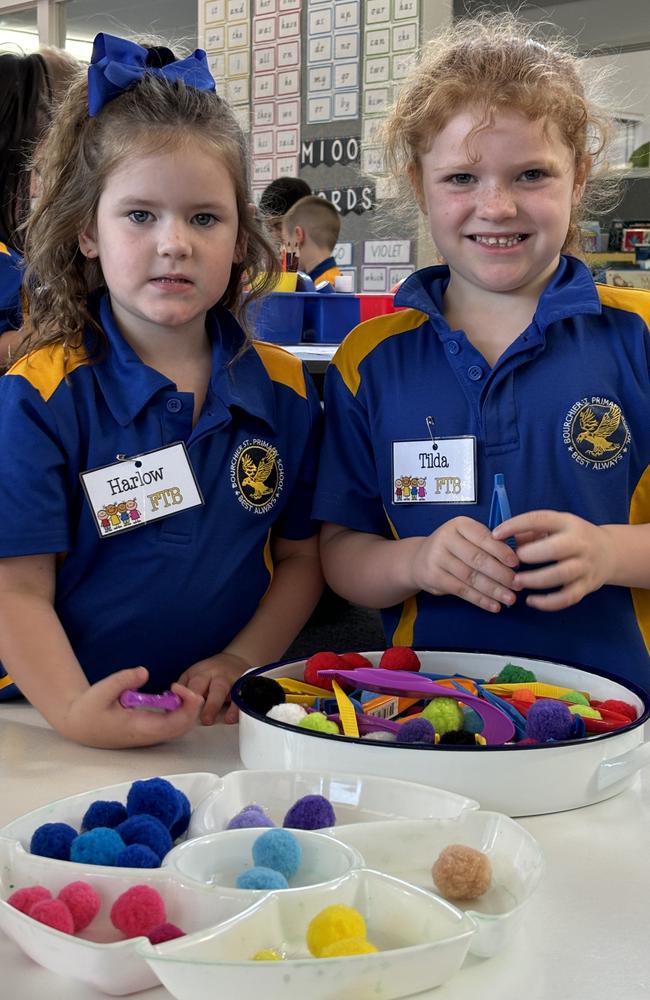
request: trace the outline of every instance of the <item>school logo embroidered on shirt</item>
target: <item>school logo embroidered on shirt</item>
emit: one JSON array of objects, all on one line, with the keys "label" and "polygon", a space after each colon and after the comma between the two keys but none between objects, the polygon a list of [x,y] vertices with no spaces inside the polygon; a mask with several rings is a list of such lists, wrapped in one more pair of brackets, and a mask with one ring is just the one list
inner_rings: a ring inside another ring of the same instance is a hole
[{"label": "school logo embroidered on shirt", "polygon": [[244,508],[258,514],[265,513],[276,504],[283,485],[284,473],[282,462],[275,447],[264,441],[257,439],[242,442],[235,452],[231,461],[230,473],[231,485],[237,498]]},{"label": "school logo embroidered on shirt", "polygon": [[584,398],[574,403],[565,418],[563,428],[563,438],[571,456],[578,464],[600,470],[611,468],[618,463],[626,452],[630,437],[629,430],[621,409],[617,403],[603,397],[594,396]]}]

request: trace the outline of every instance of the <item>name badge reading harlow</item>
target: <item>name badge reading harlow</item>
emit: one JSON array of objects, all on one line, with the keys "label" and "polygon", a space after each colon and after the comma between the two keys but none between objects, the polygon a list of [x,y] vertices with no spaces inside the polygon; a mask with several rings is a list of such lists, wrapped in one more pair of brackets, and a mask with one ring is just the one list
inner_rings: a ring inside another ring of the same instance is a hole
[{"label": "name badge reading harlow", "polygon": [[455,437],[393,442],[392,449],[393,478],[392,503],[398,505],[410,503],[476,503],[476,440],[474,436]]},{"label": "name badge reading harlow", "polygon": [[80,473],[80,477],[98,530],[101,537],[112,536],[194,507],[204,504],[184,443],[177,442],[162,448],[130,457],[120,457],[117,463]]}]

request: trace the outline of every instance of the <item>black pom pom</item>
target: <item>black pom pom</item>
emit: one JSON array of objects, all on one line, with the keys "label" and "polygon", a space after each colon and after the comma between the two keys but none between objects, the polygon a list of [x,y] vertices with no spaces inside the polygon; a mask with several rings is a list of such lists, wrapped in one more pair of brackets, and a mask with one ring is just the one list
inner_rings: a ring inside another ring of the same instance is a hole
[{"label": "black pom pom", "polygon": [[475,734],[465,730],[445,732],[440,738],[439,743],[449,745],[476,745]]},{"label": "black pom pom", "polygon": [[239,686],[241,696],[249,708],[264,715],[274,706],[285,702],[286,699],[284,689],[275,679],[256,676],[243,676]]}]

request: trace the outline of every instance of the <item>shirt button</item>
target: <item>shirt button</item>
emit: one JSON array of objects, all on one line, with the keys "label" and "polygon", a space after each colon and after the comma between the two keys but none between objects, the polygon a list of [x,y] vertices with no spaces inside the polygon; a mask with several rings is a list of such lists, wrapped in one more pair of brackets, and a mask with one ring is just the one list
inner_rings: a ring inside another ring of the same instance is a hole
[{"label": "shirt button", "polygon": [[448,342],[447,347],[449,353],[453,355],[457,355],[459,353],[460,349],[458,342],[452,340]]},{"label": "shirt button", "polygon": [[177,413],[181,410],[183,405],[181,400],[177,398],[169,398],[166,403],[166,409],[171,413]]},{"label": "shirt button", "polygon": [[476,365],[472,365],[468,370],[468,376],[472,381],[476,381],[480,380],[483,376],[483,371],[481,367]]}]

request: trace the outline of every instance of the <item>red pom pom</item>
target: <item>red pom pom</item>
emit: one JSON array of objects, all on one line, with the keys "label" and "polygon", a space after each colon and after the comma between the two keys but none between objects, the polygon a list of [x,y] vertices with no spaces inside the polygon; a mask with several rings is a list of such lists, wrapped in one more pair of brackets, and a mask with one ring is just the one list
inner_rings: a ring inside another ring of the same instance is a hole
[{"label": "red pom pom", "polygon": [[29,916],[38,921],[46,925],[65,933],[74,934],[74,921],[71,913],[67,906],[61,901],[57,899],[46,899],[34,904],[29,912]]},{"label": "red pom pom", "polygon": [[147,936],[151,944],[157,944],[183,936],[185,936],[185,932],[175,925],[166,921],[148,932]]},{"label": "red pom pom", "polygon": [[346,669],[371,668],[374,666],[368,658],[357,652],[348,652],[346,653],[340,654],[339,659]]},{"label": "red pom pom", "polygon": [[66,904],[73,918],[75,933],[84,930],[98,914],[101,905],[99,896],[92,886],[82,881],[76,881],[65,885],[59,893],[57,898]]},{"label": "red pom pom", "polygon": [[418,657],[411,647],[395,646],[388,649],[383,653],[379,663],[379,668],[394,670],[400,670],[419,671],[420,667],[420,662]]},{"label": "red pom pom", "polygon": [[336,653],[329,651],[315,653],[307,660],[304,670],[304,681],[309,684],[332,690],[332,683],[330,678],[320,678],[318,675],[318,670],[341,669],[341,662],[340,657]]},{"label": "red pom pom", "polygon": [[8,897],[7,902],[15,908],[24,913],[29,914],[32,907],[37,903],[52,898],[51,892],[43,886],[36,885],[17,890]]},{"label": "red pom pom", "polygon": [[121,894],[116,900],[111,908],[110,915],[111,923],[128,938],[147,934],[154,928],[165,922],[166,917],[165,904],[158,891],[147,885],[136,885]]},{"label": "red pom pom", "polygon": [[598,710],[602,709],[623,716],[631,721],[636,721],[637,717],[636,709],[630,704],[620,700],[614,699],[609,699],[598,703]]}]

